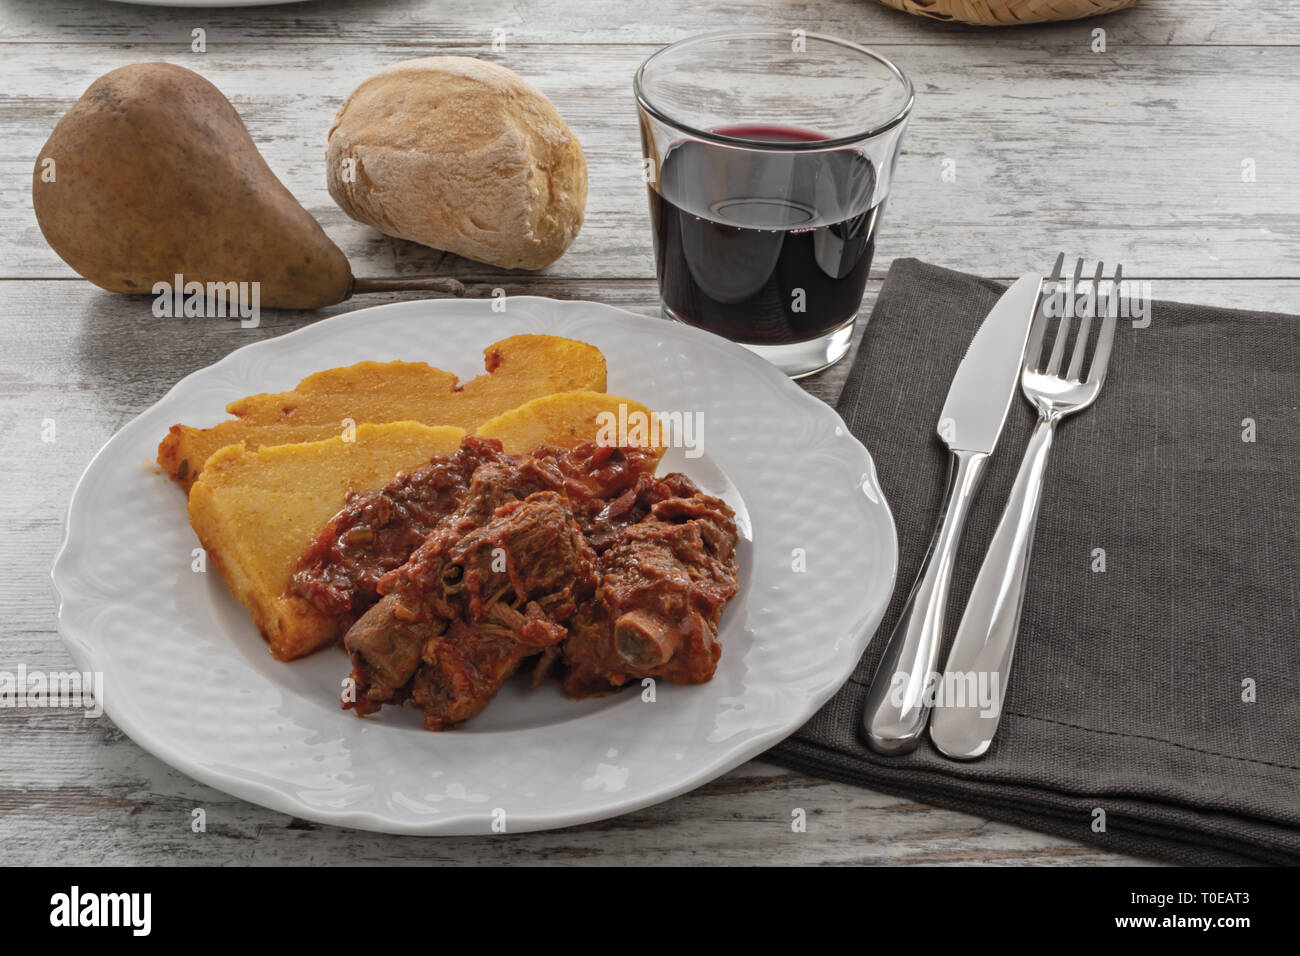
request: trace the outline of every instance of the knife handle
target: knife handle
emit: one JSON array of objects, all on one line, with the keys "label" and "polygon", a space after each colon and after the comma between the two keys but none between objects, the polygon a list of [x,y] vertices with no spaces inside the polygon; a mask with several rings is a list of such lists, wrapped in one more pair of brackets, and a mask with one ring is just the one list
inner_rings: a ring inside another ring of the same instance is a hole
[{"label": "knife handle", "polygon": [[1004,510],[977,575],[944,668],[944,687],[965,688],[935,709],[930,729],[931,741],[940,752],[955,760],[972,760],[984,755],[994,738],[1000,720],[1024,602],[1034,534],[1046,469],[1053,441],[1055,416],[1041,416],[1031,437]]},{"label": "knife handle", "polygon": [[929,710],[929,688],[936,671],[953,565],[969,509],[989,456],[981,452],[954,450],[951,456],[947,486],[937,526],[906,604],[891,634],[867,695],[862,729],[870,748],[881,754],[904,754],[914,749],[923,735]]}]

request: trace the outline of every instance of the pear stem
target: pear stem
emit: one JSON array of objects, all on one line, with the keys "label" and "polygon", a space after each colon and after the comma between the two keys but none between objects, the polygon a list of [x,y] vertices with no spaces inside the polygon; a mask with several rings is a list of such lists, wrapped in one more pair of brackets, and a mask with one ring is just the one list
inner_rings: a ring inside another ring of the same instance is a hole
[{"label": "pear stem", "polygon": [[378,292],[409,291],[419,291],[439,293],[460,297],[464,295],[465,291],[463,284],[454,278],[446,277],[412,277],[410,278],[354,278],[350,295]]}]

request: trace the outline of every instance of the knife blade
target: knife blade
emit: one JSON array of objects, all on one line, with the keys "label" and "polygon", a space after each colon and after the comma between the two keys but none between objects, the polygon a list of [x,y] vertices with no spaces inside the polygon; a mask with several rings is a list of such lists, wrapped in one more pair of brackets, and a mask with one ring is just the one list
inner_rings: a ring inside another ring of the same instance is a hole
[{"label": "knife blade", "polygon": [[1027,275],[1021,277],[1004,292],[977,331],[953,378],[939,421],[940,438],[953,450],[993,452],[1019,381],[1023,355],[1041,287],[1041,277]]},{"label": "knife blade", "polygon": [[931,705],[951,576],[965,522],[989,457],[995,447],[1016,390],[1029,333],[1037,309],[1042,277],[1026,274],[1010,286],[981,323],[955,373],[936,430],[950,451],[949,477],[937,526],[901,616],[892,631],[868,693],[861,726],[869,747],[882,754],[902,754],[914,750],[924,732]]}]

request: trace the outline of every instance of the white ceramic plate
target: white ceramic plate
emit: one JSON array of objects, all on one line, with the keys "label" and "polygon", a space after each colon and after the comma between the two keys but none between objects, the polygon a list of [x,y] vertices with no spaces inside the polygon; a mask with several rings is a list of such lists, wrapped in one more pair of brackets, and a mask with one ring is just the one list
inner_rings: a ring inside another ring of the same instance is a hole
[{"label": "white ceramic plate", "polygon": [[[770,365],[738,346],[701,331],[597,304],[521,297],[494,313],[487,300],[412,301],[351,312],[242,349],[189,376],[112,438],[90,463],[73,494],[64,544],[53,568],[61,634],[81,669],[103,672],[105,711],[120,728],[151,753],[206,784],[273,809],[319,822],[395,833],[451,834],[523,831],[578,824],[641,808],[697,787],[777,743],[807,720],[847,679],[884,613],[898,562],[895,529],[869,455],[832,409],[808,395]],[[598,700],[569,701],[550,685],[531,693],[512,681],[482,714],[454,733],[426,733],[415,710],[386,707],[376,719],[360,720],[336,704],[348,660],[335,648],[294,663],[276,662],[215,569],[191,570],[197,540],[187,522],[184,494],[152,465],[158,442],[171,424],[214,425],[228,402],[246,394],[287,390],[308,373],[365,360],[425,360],[467,378],[482,372],[482,348],[521,331],[558,334],[591,342],[608,358],[608,391],[638,399],[658,411],[703,412],[703,457],[671,461],[709,491],[726,496],[748,524],[739,549],[742,588],[721,619],[722,658],[713,682],[695,687],[660,685],[651,704],[635,689]]]}]

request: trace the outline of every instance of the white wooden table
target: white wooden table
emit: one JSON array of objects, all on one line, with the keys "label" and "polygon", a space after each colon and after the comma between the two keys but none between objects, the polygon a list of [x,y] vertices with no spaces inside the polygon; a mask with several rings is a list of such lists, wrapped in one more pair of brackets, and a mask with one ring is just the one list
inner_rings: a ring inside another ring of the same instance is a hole
[{"label": "white wooden table", "polygon": [[[1300,310],[1300,4],[1263,0],[1146,0],[1134,9],[1096,20],[995,31],[921,21],[861,0],[339,0],[228,11],[132,7],[95,0],[0,0],[0,417],[0,590],[3,612],[0,670],[66,668],[48,577],[73,483],[93,453],[118,427],[159,398],[178,378],[249,342],[299,327],[314,315],[264,312],[262,328],[247,331],[232,323],[153,319],[147,300],[111,296],[78,279],[43,242],[30,207],[32,161],[55,122],[97,75],[129,62],[163,59],[199,70],[232,98],[272,167],[352,259],[358,275],[446,272],[462,277],[473,296],[492,290],[598,300],[649,314],[657,310],[631,88],[634,67],[656,47],[691,34],[744,24],[836,34],[883,49],[914,77],[918,98],[875,261],[867,309],[893,257],[910,256],[1004,279],[1046,266],[1059,248],[1124,264],[1126,277],[1150,280],[1156,297],[1288,311]],[[682,798],[604,823],[557,832],[478,839],[400,838],[321,827],[261,809],[199,785],[143,752],[110,723],[55,711],[0,710],[0,835],[8,863],[548,862],[557,863],[952,863],[1109,864],[1130,861],[1040,834],[792,773],[755,761]],[[451,52],[493,59],[529,77],[551,97],[585,145],[591,185],[586,224],[571,251],[541,275],[506,273],[386,238],[345,218],[323,185],[325,133],[342,98],[365,76],[394,60]],[[814,394],[833,402],[848,368],[847,363],[805,383]],[[370,296],[321,313],[330,314],[399,298]],[[206,808],[208,833],[191,833],[190,811]],[[808,812],[807,833],[789,832],[795,806]],[[191,50],[195,29],[205,30],[206,52]],[[52,420],[56,440],[41,440]]]}]

